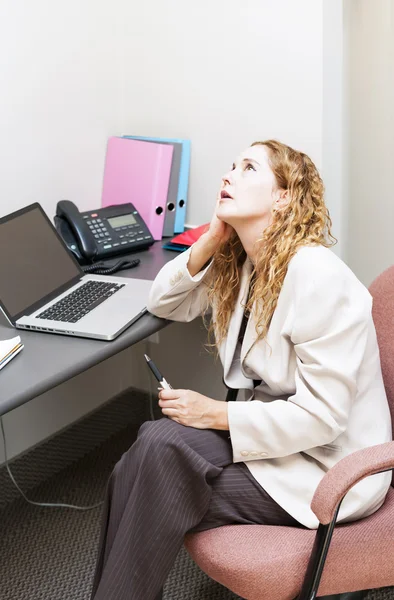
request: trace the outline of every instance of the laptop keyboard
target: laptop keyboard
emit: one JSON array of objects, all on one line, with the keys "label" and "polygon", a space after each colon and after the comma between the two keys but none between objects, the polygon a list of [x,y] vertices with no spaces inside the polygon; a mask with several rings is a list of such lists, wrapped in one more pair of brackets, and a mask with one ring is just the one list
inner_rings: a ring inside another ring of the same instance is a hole
[{"label": "laptop keyboard", "polygon": [[38,318],[66,322],[75,323],[85,316],[95,308],[122,288],[125,284],[112,283],[97,281],[88,281],[81,286],[76,290],[36,316]]}]

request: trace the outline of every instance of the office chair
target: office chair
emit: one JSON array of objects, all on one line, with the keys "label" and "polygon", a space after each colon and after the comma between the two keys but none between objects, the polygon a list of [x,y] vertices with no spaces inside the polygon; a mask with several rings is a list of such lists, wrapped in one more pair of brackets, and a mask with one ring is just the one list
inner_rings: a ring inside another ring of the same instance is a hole
[{"label": "office chair", "polygon": [[[312,600],[319,598],[326,600],[358,600],[366,597],[368,590],[394,585],[394,479],[382,507],[372,515],[354,522],[335,525],[341,501],[351,487],[366,476],[394,469],[394,441],[359,450],[344,458],[328,471],[315,491],[311,506],[320,523],[317,531],[284,526],[246,525],[230,525],[202,532],[186,534],[185,545],[193,560],[212,578],[247,600]],[[373,316],[377,333],[384,381],[393,421],[394,417],[394,265],[375,279],[370,288],[373,299]],[[226,399],[234,399],[235,392],[230,390]]]}]

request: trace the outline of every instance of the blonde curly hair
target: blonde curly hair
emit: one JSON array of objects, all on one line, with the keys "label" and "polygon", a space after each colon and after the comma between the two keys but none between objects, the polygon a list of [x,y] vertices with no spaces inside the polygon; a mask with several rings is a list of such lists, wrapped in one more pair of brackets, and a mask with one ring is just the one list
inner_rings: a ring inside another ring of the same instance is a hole
[{"label": "blonde curly hair", "polygon": [[[252,270],[249,297],[244,311],[249,314],[255,304],[255,310],[257,341],[266,337],[288,267],[290,261],[299,248],[305,245],[318,244],[329,247],[338,242],[331,232],[331,219],[324,201],[324,186],[316,166],[307,155],[275,140],[253,142],[252,146],[263,145],[267,149],[270,166],[273,172],[278,189],[288,190],[288,203],[279,210],[273,210],[271,223],[262,233],[261,238],[257,242],[256,260]],[[215,342],[206,344],[218,348],[227,334],[229,323],[239,294],[241,269],[246,257],[246,253],[235,230],[228,240],[219,247],[213,257],[208,295],[209,304],[221,307],[216,310],[215,321],[211,320],[208,328],[210,338],[213,333]]]}]

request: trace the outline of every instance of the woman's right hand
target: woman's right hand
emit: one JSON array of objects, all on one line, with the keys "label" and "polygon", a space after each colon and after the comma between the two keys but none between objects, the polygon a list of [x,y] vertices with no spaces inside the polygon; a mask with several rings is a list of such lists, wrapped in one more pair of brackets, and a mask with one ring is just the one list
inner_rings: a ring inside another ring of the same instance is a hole
[{"label": "woman's right hand", "polygon": [[[216,214],[217,205],[216,205],[214,214],[211,220],[209,228],[206,232],[202,234],[195,244],[193,244],[187,267],[191,276],[196,275],[214,254],[221,244],[229,238],[233,230],[233,228],[219,219]],[[217,201],[219,203],[219,195]]]},{"label": "woman's right hand", "polygon": [[234,231],[232,227],[217,217],[217,208],[220,198],[220,191],[217,198],[217,203],[215,209],[208,231],[206,232],[207,238],[213,245],[219,247],[223,243],[228,240],[232,232]]}]

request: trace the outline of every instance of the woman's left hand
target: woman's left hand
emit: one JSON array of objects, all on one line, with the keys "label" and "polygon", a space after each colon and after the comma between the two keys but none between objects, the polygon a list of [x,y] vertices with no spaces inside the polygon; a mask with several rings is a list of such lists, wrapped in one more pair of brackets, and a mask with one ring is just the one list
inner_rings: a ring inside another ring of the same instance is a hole
[{"label": "woman's left hand", "polygon": [[191,390],[177,389],[173,389],[167,390],[161,389],[159,393],[159,406],[161,407],[163,415],[167,416],[173,420],[183,425],[193,427],[200,429],[215,429],[228,430],[227,402],[215,400]]}]

